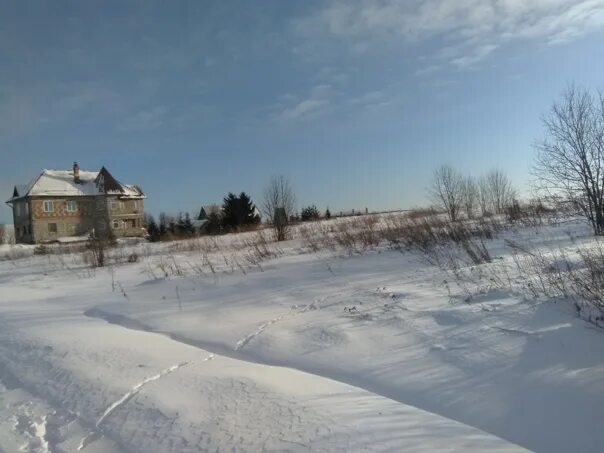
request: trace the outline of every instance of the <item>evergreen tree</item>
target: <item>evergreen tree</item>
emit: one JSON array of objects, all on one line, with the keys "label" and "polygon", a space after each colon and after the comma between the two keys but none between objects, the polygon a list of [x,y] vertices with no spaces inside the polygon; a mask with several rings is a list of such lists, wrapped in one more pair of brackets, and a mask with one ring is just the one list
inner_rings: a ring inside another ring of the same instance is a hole
[{"label": "evergreen tree", "polygon": [[222,222],[220,217],[217,213],[213,212],[208,215],[207,223],[204,225],[203,230],[206,234],[214,235],[219,234],[223,231],[223,227]]},{"label": "evergreen tree", "polygon": [[186,215],[185,216],[183,228],[185,234],[191,237],[194,233],[194,227],[191,220],[190,215],[188,212],[184,214]]},{"label": "evergreen tree", "polygon": [[256,208],[256,207],[252,201],[250,196],[244,192],[239,195],[239,200],[242,212],[244,213],[243,224],[247,225],[251,225],[256,224],[260,222],[260,217]]},{"label": "evergreen tree", "polygon": [[151,242],[155,242],[159,241],[160,237],[160,229],[155,221],[155,220],[152,215],[149,215],[146,221],[146,226],[147,232],[149,235],[149,239]]},{"label": "evergreen tree", "polygon": [[331,217],[331,213],[328,207],[325,212],[325,219],[328,219],[328,221]]},{"label": "evergreen tree", "polygon": [[230,192],[224,199],[223,214],[223,223],[226,229],[236,229],[242,226],[256,224],[260,222],[260,218],[257,213],[255,206],[249,196],[244,191],[238,196]]},{"label": "evergreen tree", "polygon": [[244,215],[241,209],[240,200],[234,193],[230,193],[223,199],[223,222],[224,226],[228,229],[233,229],[238,227],[242,225]]},{"label": "evergreen tree", "polygon": [[310,206],[303,208],[301,212],[301,220],[304,221],[315,220],[320,218],[320,215],[318,210],[316,206],[314,205],[310,205]]},{"label": "evergreen tree", "polygon": [[177,219],[175,226],[175,231],[178,236],[184,236],[186,233],[185,219],[184,218],[182,212],[180,212]]},{"label": "evergreen tree", "polygon": [[159,233],[160,237],[165,237],[168,232],[168,219],[167,215],[163,212],[161,212],[159,218]]}]

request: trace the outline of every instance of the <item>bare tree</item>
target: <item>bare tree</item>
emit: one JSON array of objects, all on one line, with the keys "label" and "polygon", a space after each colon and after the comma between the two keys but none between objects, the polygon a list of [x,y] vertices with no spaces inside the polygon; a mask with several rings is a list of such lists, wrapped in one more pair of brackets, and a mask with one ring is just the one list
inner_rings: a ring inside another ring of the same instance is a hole
[{"label": "bare tree", "polygon": [[596,235],[604,235],[604,93],[593,94],[586,90],[569,87],[558,102],[554,103],[549,114],[543,120],[545,128],[545,139],[536,145],[538,152],[534,171],[539,189],[546,191],[550,195],[562,195],[578,208],[591,224]]},{"label": "bare tree", "polygon": [[276,240],[281,241],[287,239],[290,227],[290,218],[295,212],[296,199],[295,194],[287,178],[282,175],[272,177],[264,192],[263,205],[263,211],[273,228]]},{"label": "bare tree", "polygon": [[477,183],[478,199],[478,203],[480,207],[481,213],[482,216],[486,216],[492,213],[491,208],[491,198],[490,194],[489,185],[486,177],[484,175],[478,179]]},{"label": "bare tree", "polygon": [[474,178],[470,176],[467,177],[462,180],[462,199],[463,207],[466,213],[467,219],[473,219],[475,210],[477,203],[479,192],[477,184]]},{"label": "bare tree", "polygon": [[463,176],[450,166],[446,165],[439,168],[434,171],[432,183],[429,189],[430,195],[434,203],[440,208],[446,211],[451,221],[457,221],[460,211],[463,205],[463,191],[464,181]]},{"label": "bare tree", "polygon": [[515,197],[515,193],[510,179],[505,173],[498,169],[494,169],[487,174],[486,179],[490,200],[490,204],[495,214],[503,214],[508,207],[511,206]]},{"label": "bare tree", "polygon": [[0,224],[0,245],[4,244],[6,240],[5,235],[6,237],[6,229],[4,225],[2,224]]}]

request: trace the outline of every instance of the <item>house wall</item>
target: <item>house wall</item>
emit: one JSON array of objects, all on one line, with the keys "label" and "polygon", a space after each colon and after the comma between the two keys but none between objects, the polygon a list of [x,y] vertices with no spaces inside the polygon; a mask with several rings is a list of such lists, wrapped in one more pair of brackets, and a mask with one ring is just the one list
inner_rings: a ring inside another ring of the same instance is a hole
[{"label": "house wall", "polygon": [[[89,234],[93,229],[102,234],[110,230],[115,237],[141,236],[141,229],[144,223],[144,203],[142,199],[136,200],[127,199],[122,201],[117,197],[95,196],[97,197],[41,197],[13,202],[13,212],[16,241],[20,243],[37,243],[54,241],[61,237],[82,236]],[[44,211],[44,201],[53,201],[53,209],[50,213]],[[75,201],[77,206],[75,211],[68,211],[67,206],[68,201]]]},{"label": "house wall", "polygon": [[[94,210],[95,202],[94,197],[46,197],[31,199],[31,214],[33,234],[33,241],[38,242],[44,242],[56,240],[61,237],[76,236],[82,236],[88,234],[95,226],[95,221]],[[44,201],[53,201],[53,208],[52,212],[44,212]],[[67,210],[67,201],[76,201],[76,210],[73,212]]]},{"label": "house wall", "polygon": [[141,236],[141,230],[144,224],[144,199],[121,199],[118,197],[110,197],[107,201],[108,205],[109,223],[115,237],[137,236]]},{"label": "house wall", "polygon": [[33,233],[30,214],[31,208],[29,200],[24,199],[13,202],[13,220],[15,236],[15,241],[18,243],[33,243]]}]

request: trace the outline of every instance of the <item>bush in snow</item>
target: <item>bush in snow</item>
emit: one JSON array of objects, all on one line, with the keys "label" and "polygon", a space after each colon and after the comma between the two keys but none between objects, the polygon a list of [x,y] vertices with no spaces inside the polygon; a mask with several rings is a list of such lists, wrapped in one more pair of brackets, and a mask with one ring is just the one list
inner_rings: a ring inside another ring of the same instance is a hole
[{"label": "bush in snow", "polygon": [[320,218],[320,214],[316,206],[315,205],[312,205],[305,207],[302,209],[300,217],[302,221],[318,220]]}]

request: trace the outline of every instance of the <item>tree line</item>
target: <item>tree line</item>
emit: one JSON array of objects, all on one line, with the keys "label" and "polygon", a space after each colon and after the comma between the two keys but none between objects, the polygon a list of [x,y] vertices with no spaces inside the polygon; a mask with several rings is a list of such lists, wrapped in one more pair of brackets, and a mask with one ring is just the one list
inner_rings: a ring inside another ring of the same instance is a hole
[{"label": "tree line", "polygon": [[450,165],[444,165],[434,171],[432,181],[428,189],[430,197],[435,206],[448,214],[450,220],[456,222],[462,215],[469,219],[473,219],[478,212],[482,216],[486,216],[503,214],[514,205],[516,198],[516,193],[509,178],[505,173],[498,169],[491,170],[487,174],[477,178],[463,174]]},{"label": "tree line", "polygon": [[[604,94],[600,92],[595,93],[571,86],[552,107],[543,120],[546,137],[536,144],[537,157],[531,173],[534,177],[533,186],[540,195],[540,199],[566,203],[589,221],[596,235],[604,235]],[[520,209],[516,192],[509,177],[502,170],[494,169],[479,177],[465,175],[449,164],[435,169],[429,188],[430,199],[436,207],[445,212],[452,222],[464,218],[472,219],[477,215],[486,216],[507,214],[511,215]],[[260,209],[267,223],[272,227],[276,240],[280,241],[289,238],[291,225],[297,221],[307,221],[321,218],[321,214],[315,205],[305,206],[298,215],[296,208],[296,195],[288,179],[283,175],[273,177],[265,187]],[[216,234],[254,227],[260,223],[257,209],[249,196],[243,192],[238,195],[230,193],[226,196],[221,211],[210,214],[206,228],[208,233]],[[157,240],[168,236],[185,237],[195,234],[195,226],[189,214],[171,216],[161,213],[158,224],[151,216],[147,222],[149,234]],[[329,219],[331,214],[328,208],[322,217]]]},{"label": "tree line", "polygon": [[211,212],[207,213],[207,217],[199,222],[192,220],[189,213],[181,213],[175,216],[161,212],[157,222],[152,215],[147,215],[145,223],[151,241],[186,238],[194,236],[199,233],[216,234],[240,231],[244,229],[252,229],[260,223],[261,219],[258,211],[250,196],[242,192],[238,195],[230,193],[224,198],[222,206],[216,206]]}]

